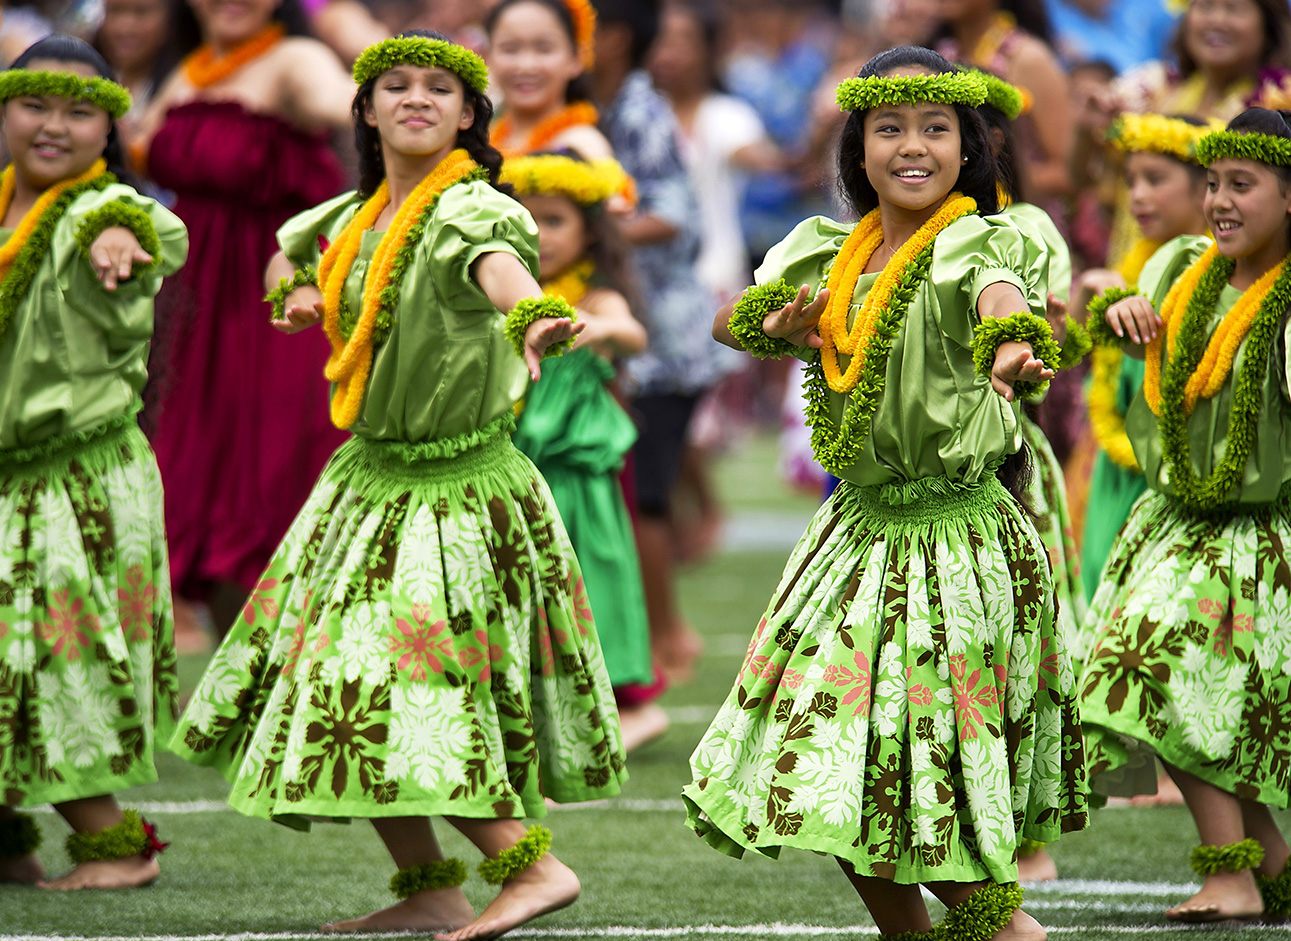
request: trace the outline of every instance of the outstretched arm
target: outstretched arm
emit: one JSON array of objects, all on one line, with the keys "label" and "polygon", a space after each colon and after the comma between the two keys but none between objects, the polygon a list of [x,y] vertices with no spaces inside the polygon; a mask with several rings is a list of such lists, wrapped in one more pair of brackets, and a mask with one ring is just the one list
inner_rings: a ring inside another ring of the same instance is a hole
[{"label": "outstretched arm", "polygon": [[[472,276],[497,310],[510,311],[523,299],[543,297],[541,287],[518,258],[506,252],[490,252],[480,256],[472,265]],[[536,381],[541,377],[540,362],[548,347],[567,340],[581,332],[585,326],[564,317],[543,317],[533,322],[526,330],[524,356],[531,378]]]},{"label": "outstretched arm", "polygon": [[[1048,364],[1035,357],[1032,343],[1005,340],[997,349],[991,375],[992,388],[1009,402],[1015,399],[1014,385],[1019,381],[1040,382],[1054,377],[1054,364]],[[1007,317],[1015,313],[1030,311],[1026,299],[1016,286],[1008,282],[997,282],[985,288],[978,297],[977,311],[982,320]]]}]

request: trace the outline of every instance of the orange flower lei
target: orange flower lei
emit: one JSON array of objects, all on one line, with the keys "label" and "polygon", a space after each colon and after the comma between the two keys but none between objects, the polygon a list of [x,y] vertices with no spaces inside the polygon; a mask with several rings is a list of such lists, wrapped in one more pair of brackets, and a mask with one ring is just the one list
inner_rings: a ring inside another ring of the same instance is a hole
[{"label": "orange flower lei", "polygon": [[543,150],[564,131],[572,127],[583,125],[596,125],[599,115],[597,109],[589,102],[575,102],[566,105],[554,114],[542,120],[530,133],[522,149],[503,146],[512,134],[512,123],[510,115],[505,115],[494,124],[490,136],[492,145],[503,153],[504,157],[512,158]]},{"label": "orange flower lei", "polygon": [[594,40],[596,25],[596,12],[589,0],[563,0],[573,20],[577,51],[584,69],[589,70],[595,65],[595,55]]},{"label": "orange flower lei", "polygon": [[225,80],[251,61],[265,54],[282,40],[286,34],[285,27],[279,23],[272,23],[225,55],[217,58],[209,43],[204,44],[184,59],[181,65],[185,79],[196,88],[206,88]]},{"label": "orange flower lei", "polygon": [[[1238,348],[1247,335],[1267,296],[1286,267],[1285,259],[1254,282],[1226,314],[1211,336],[1198,366],[1186,383],[1184,393],[1184,414],[1191,414],[1200,398],[1212,398],[1220,391],[1231,373]],[[1160,345],[1162,334],[1166,337],[1168,357],[1173,358],[1180,328],[1187,305],[1202,277],[1218,256],[1218,248],[1213,244],[1185,273],[1171,290],[1162,306],[1163,331],[1148,346],[1144,387],[1145,397],[1156,415],[1161,413],[1161,383],[1162,360]]]},{"label": "orange flower lei", "polygon": [[[894,292],[903,281],[907,268],[935,239],[940,232],[956,220],[976,210],[976,201],[954,192],[942,205],[889,260],[868,293],[852,327],[848,329],[847,321],[857,281],[884,238],[878,209],[865,216],[847,237],[834,260],[827,284],[830,294],[818,328],[822,340],[821,361],[827,383],[835,392],[846,394],[855,387],[865,365],[866,354],[873,340],[880,315],[889,307]],[[852,356],[845,372],[840,372],[837,353]]]},{"label": "orange flower lei", "polygon": [[[94,179],[107,172],[106,162],[100,158],[87,170],[79,176],[57,182],[44,191],[24,215],[11,235],[0,248],[0,280],[7,276],[22,249],[46,211],[67,189]],[[16,187],[16,170],[11,163],[0,178],[0,219],[7,213],[13,199]]]},{"label": "orange flower lei", "polygon": [[325,252],[318,267],[318,276],[325,302],[324,329],[333,348],[324,371],[326,378],[337,385],[331,403],[331,418],[338,428],[349,428],[357,419],[373,359],[374,333],[386,288],[391,285],[396,258],[404,247],[410,232],[445,189],[480,169],[464,149],[458,149],[451,152],[417,187],[400,208],[376,248],[364,286],[362,308],[357,322],[348,340],[343,337],[340,328],[340,312],[343,287],[361,246],[363,233],[371,228],[390,202],[388,183],[384,181]]}]

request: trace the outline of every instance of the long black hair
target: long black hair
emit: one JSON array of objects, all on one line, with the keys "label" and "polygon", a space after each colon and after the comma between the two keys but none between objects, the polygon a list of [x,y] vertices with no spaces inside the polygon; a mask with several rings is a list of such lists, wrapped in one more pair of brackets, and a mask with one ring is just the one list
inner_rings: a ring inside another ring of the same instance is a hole
[{"label": "long black hair", "polygon": [[[366,114],[372,98],[377,76],[363,83],[358,89],[351,106],[351,113],[359,165],[359,194],[366,199],[374,193],[386,176],[378,130],[367,123]],[[493,114],[493,105],[487,95],[462,82],[466,103],[474,108],[474,121],[470,128],[458,131],[456,146],[465,149],[473,160],[487,170],[489,182],[497,189],[510,193],[510,187],[499,184],[498,179],[503,155],[489,142],[489,127]],[[434,31],[417,29],[399,33],[398,38],[418,37],[451,42],[443,35]]]},{"label": "long black hair", "polygon": [[[178,61],[199,47],[203,41],[201,27],[187,0],[171,0],[171,41],[168,45]],[[281,23],[288,36],[311,36],[308,17],[300,0],[281,0],[271,15],[271,22]]]},{"label": "long black hair", "polygon": [[[10,69],[25,69],[32,60],[49,60],[80,63],[90,66],[102,78],[115,81],[114,73],[105,59],[94,47],[79,38],[59,33],[54,33],[34,43],[15,59]],[[103,156],[109,171],[126,184],[138,188],[139,182],[132,170],[116,121],[110,117],[109,130]]]},{"label": "long black hair", "polygon": [[[989,214],[998,211],[997,189],[998,173],[985,121],[975,108],[964,105],[953,105],[960,124],[961,154],[969,159],[961,167],[955,188],[976,200],[980,213]],[[840,137],[838,163],[840,186],[843,196],[861,217],[878,206],[878,197],[865,172],[864,127],[865,111],[854,111],[847,119]],[[937,53],[924,47],[905,46],[888,50],[873,57],[860,71],[859,78],[881,76],[901,67],[918,67],[935,74],[952,73],[960,70]]]},{"label": "long black hair", "polygon": [[[1055,44],[1053,27],[1043,0],[999,0],[998,9],[1012,15],[1021,29],[1042,41],[1052,49]],[[938,32],[936,38],[948,38],[954,34],[949,25],[945,25]]]},{"label": "long black hair", "polygon": [[[490,10],[484,22],[484,26],[491,42],[499,17],[508,9],[522,3],[533,3],[553,13],[570,41],[575,57],[579,57],[581,53],[578,43],[575,24],[569,8],[562,0],[503,0]],[[592,99],[590,77],[584,71],[567,84],[564,97],[566,103],[589,101]]]}]

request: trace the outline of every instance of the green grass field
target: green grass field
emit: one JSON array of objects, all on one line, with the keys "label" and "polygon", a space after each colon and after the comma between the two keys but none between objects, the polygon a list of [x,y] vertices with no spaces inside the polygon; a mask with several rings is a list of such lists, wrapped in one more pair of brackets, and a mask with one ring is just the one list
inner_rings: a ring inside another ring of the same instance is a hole
[{"label": "green grass field", "polygon": [[[811,512],[813,500],[778,491],[770,443],[758,440],[726,465],[733,531],[744,543],[683,574],[683,608],[706,637],[707,648],[696,683],[670,692],[665,702],[675,722],[669,734],[631,757],[631,781],[622,797],[602,805],[557,810],[547,821],[556,834],[555,850],[583,878],[584,894],[576,905],[515,933],[516,938],[555,939],[608,937],[624,939],[675,938],[789,939],[856,938],[874,932],[864,910],[831,860],[788,851],[778,863],[759,858],[733,861],[709,849],[685,829],[678,791],[688,781],[687,758],[727,689],[790,546],[767,546]],[[173,845],[163,858],[164,876],[151,888],[119,893],[49,894],[26,888],[0,886],[0,940],[69,938],[274,939],[316,938],[319,923],[389,905],[390,863],[370,826],[317,826],[308,835],[237,815],[223,805],[225,789],[219,776],[166,755],[159,760],[160,783],[123,795],[124,801],[143,808]],[[1183,808],[1111,808],[1095,814],[1091,828],[1052,847],[1062,879],[1029,892],[1028,908],[1057,938],[1120,939],[1187,933],[1217,939],[1291,936],[1291,929],[1276,927],[1167,927],[1161,909],[1185,897],[1194,878],[1185,861],[1196,836]],[[61,846],[66,827],[52,814],[39,815],[46,839],[41,858],[53,873],[68,867]],[[472,861],[476,854],[454,831],[440,827],[446,850]],[[202,667],[202,657],[183,658],[181,684],[191,689]],[[489,899],[488,887],[475,878],[465,887],[477,908]]]}]

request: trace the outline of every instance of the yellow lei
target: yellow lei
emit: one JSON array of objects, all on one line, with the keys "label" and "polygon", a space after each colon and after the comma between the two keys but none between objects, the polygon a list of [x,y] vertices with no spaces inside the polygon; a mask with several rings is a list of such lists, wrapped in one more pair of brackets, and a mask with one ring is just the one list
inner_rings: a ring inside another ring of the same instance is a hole
[{"label": "yellow lei", "polygon": [[[1100,346],[1093,351],[1091,359],[1091,380],[1088,395],[1088,407],[1091,426],[1100,447],[1116,465],[1136,472],[1140,470],[1125,428],[1125,417],[1117,407],[1121,366],[1124,354],[1119,348]],[[1136,283],[1146,263],[1162,243],[1142,237],[1131,248],[1117,267],[1127,284]]]},{"label": "yellow lei", "polygon": [[360,249],[363,234],[372,227],[390,202],[388,183],[384,181],[325,252],[318,267],[318,277],[325,303],[324,328],[333,348],[325,368],[325,377],[337,385],[331,401],[331,418],[338,428],[349,428],[357,419],[373,358],[373,337],[383,291],[390,282],[394,260],[404,246],[408,233],[430,203],[446,189],[479,168],[464,149],[456,149],[437,165],[406,199],[378,244],[364,286],[361,312],[348,342],[342,335],[339,324],[341,300],[345,282]]},{"label": "yellow lei", "polygon": [[560,298],[575,306],[585,297],[589,289],[589,281],[595,270],[595,264],[590,260],[584,260],[575,263],[567,268],[559,275],[549,280],[542,281],[541,286],[544,294]]},{"label": "yellow lei", "polygon": [[[888,308],[894,291],[902,281],[908,265],[933,242],[939,233],[953,222],[976,209],[975,200],[953,192],[942,205],[888,261],[868,293],[851,329],[847,323],[852,300],[859,278],[883,239],[879,209],[875,209],[866,215],[847,237],[834,260],[827,284],[829,297],[817,329],[822,338],[821,359],[825,377],[831,389],[845,395],[855,387],[865,365],[866,353],[871,344],[881,312]],[[840,372],[837,353],[852,356],[845,372]]]},{"label": "yellow lei", "polygon": [[[23,216],[11,235],[0,248],[0,282],[7,276],[23,247],[50,206],[69,188],[94,179],[107,172],[106,161],[99,159],[81,175],[57,182],[42,192],[33,205]],[[16,187],[16,170],[11,163],[0,177],[0,219],[6,214],[12,202]]]},{"label": "yellow lei", "polygon": [[[1226,314],[1211,336],[1201,360],[1185,386],[1184,399],[1185,415],[1191,414],[1200,398],[1211,398],[1220,391],[1231,373],[1236,352],[1249,331],[1266,297],[1286,266],[1285,259],[1254,282]],[[1187,306],[1202,277],[1219,255],[1217,246],[1213,244],[1191,265],[1168,294],[1161,310],[1162,330],[1147,348],[1144,390],[1145,398],[1155,414],[1161,415],[1161,396],[1160,385],[1162,369],[1161,340],[1166,340],[1166,355],[1173,358],[1179,333]]]}]

